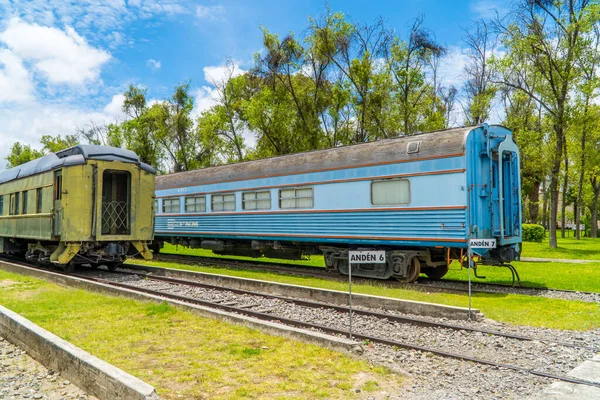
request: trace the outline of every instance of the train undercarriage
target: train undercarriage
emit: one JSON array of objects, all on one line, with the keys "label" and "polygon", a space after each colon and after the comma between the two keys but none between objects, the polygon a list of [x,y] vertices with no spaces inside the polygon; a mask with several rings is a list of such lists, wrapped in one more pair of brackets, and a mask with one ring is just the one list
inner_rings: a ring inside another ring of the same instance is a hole
[{"label": "train undercarriage", "polygon": [[60,268],[67,272],[71,272],[79,265],[89,265],[94,268],[104,264],[111,271],[115,269],[129,257],[139,253],[145,258],[152,258],[146,242],[138,241],[69,242],[39,241],[32,241],[24,239],[8,238],[0,238],[0,253],[24,256],[29,261],[39,266],[43,266]]},{"label": "train undercarriage", "polygon": [[[459,257],[455,249],[439,248],[400,248],[367,246],[359,247],[325,246],[321,244],[304,242],[258,241],[231,240],[188,238],[178,238],[172,237],[170,244],[193,248],[212,250],[214,254],[223,255],[244,256],[256,258],[265,257],[292,260],[302,260],[316,254],[323,254],[325,261],[325,265],[328,271],[348,275],[349,271],[348,254],[349,250],[386,250],[386,263],[356,264],[352,266],[352,276],[380,279],[388,279],[393,278],[403,282],[414,282],[422,272],[432,279],[438,279],[444,276],[448,271],[449,260],[455,259]],[[164,242],[156,239],[150,247],[155,253],[159,252]]]}]

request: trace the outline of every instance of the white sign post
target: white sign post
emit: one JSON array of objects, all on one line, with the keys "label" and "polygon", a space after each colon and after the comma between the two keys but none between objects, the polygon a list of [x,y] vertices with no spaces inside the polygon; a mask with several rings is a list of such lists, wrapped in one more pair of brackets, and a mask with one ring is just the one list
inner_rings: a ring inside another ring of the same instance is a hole
[{"label": "white sign post", "polygon": [[467,253],[468,259],[468,318],[471,322],[471,302],[472,297],[471,289],[472,291],[471,273],[471,269],[474,268],[472,259],[473,255],[472,248],[496,248],[496,239],[470,239],[468,243],[468,249]]},{"label": "white sign post", "polygon": [[349,251],[349,274],[348,272],[349,280],[349,332],[350,340],[352,340],[352,265],[355,264],[378,263],[386,263],[386,255],[385,251],[373,251]]}]

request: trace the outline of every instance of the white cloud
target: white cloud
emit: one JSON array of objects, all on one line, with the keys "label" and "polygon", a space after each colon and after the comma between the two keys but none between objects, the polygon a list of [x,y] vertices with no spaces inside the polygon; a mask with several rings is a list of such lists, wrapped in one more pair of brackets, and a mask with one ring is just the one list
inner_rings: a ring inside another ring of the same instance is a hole
[{"label": "white cloud", "polygon": [[207,110],[219,103],[219,97],[217,89],[206,86],[202,86],[193,93],[195,100],[194,104],[194,108],[192,112],[192,116],[194,119],[200,116],[202,112]]},{"label": "white cloud", "polygon": [[12,18],[5,31],[0,34],[0,40],[18,56],[27,61],[31,61],[37,70],[43,73],[50,83],[57,84],[75,84],[80,85],[88,81],[97,80],[101,68],[110,58],[110,54],[103,50],[97,49],[91,46],[72,27],[67,26],[64,31],[56,28],[46,27],[33,23],[27,23],[17,18]]},{"label": "white cloud", "polygon": [[126,115],[123,113],[122,109],[125,98],[124,94],[115,94],[112,98],[109,104],[106,105],[103,110],[106,115],[114,117],[115,120],[119,121],[123,121],[126,119]]},{"label": "white cloud", "polygon": [[469,61],[462,48],[454,46],[448,48],[447,55],[441,59],[438,71],[438,79],[440,79],[442,86],[448,86],[453,85],[458,89],[462,88],[464,81],[464,70],[465,66]]},{"label": "white cloud", "polygon": [[215,6],[208,6],[198,5],[196,8],[196,16],[201,19],[218,19],[222,17],[225,11],[223,7],[219,5]]},{"label": "white cloud", "polygon": [[0,103],[4,102],[19,103],[29,101],[33,99],[34,86],[30,76],[27,70],[24,66],[21,59],[14,54],[9,49],[0,49]]},{"label": "white cloud", "polygon": [[246,71],[240,68],[237,62],[233,61],[233,62],[226,64],[228,65],[214,66],[208,66],[203,68],[204,76],[204,80],[214,85],[216,84],[220,84],[227,81],[231,77],[239,76],[245,73]]},{"label": "white cloud", "polygon": [[153,59],[148,59],[146,63],[149,68],[153,70],[157,70],[161,68],[162,64],[161,61],[157,61]]},{"label": "white cloud", "polygon": [[472,12],[477,15],[478,18],[489,19],[495,18],[497,14],[501,16],[505,15],[509,10],[507,6],[509,3],[501,0],[475,0],[471,2],[470,7]]},{"label": "white cloud", "polygon": [[12,108],[0,108],[0,158],[0,170],[5,166],[5,159],[15,141],[30,145],[35,148],[41,148],[39,141],[42,135],[54,135],[59,134],[64,135],[76,133],[77,128],[83,128],[89,125],[91,121],[99,125],[111,123],[117,120],[122,120],[118,114],[118,105],[122,100],[122,95],[116,95],[111,99],[110,103],[100,110],[87,110],[67,105],[56,105],[33,102]]}]

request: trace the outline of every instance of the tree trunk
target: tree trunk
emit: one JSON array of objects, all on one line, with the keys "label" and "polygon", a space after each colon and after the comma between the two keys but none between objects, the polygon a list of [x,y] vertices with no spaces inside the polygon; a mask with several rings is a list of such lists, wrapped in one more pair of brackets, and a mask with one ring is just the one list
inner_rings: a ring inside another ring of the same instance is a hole
[{"label": "tree trunk", "polygon": [[549,248],[557,248],[557,238],[556,231],[559,196],[559,177],[562,158],[562,153],[564,146],[564,138],[562,126],[555,126],[556,138],[556,153],[554,156],[554,160],[551,171],[550,190],[550,213],[549,230],[550,234],[549,243]]},{"label": "tree trunk", "polygon": [[563,183],[562,188],[562,193],[561,216],[561,237],[565,239],[566,221],[566,212],[567,200],[568,178],[568,158],[567,154],[566,141],[564,143],[564,163],[565,167]]},{"label": "tree trunk", "polygon": [[592,207],[591,226],[591,237],[596,238],[598,237],[598,229],[597,225],[598,217],[598,206],[600,194],[600,185],[597,181],[597,177],[594,177],[591,181],[594,193],[593,203]]},{"label": "tree trunk", "polygon": [[538,224],[539,212],[539,193],[541,182],[535,182],[532,191],[529,195],[529,216],[532,224]]},{"label": "tree trunk", "polygon": [[546,181],[546,177],[542,182],[542,189],[544,194],[543,197],[542,218],[541,222],[545,229],[549,229],[548,222],[548,206],[549,194]]}]

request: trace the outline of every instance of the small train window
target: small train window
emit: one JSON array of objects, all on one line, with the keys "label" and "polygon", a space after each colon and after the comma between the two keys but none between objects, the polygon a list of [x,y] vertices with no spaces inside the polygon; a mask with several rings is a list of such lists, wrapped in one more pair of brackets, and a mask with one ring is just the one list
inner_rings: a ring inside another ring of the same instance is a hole
[{"label": "small train window", "polygon": [[3,215],[4,213],[4,195],[0,195],[0,215]]},{"label": "small train window", "polygon": [[405,205],[410,203],[410,182],[406,179],[389,180],[373,181],[371,184],[371,202],[373,206],[396,205]]},{"label": "small train window", "polygon": [[180,199],[181,198],[178,197],[174,198],[167,198],[163,199],[162,204],[162,212],[165,213],[179,213],[180,211]]},{"label": "small train window", "polygon": [[211,207],[212,211],[234,211],[236,207],[235,206],[235,193],[230,193],[228,194],[220,194],[211,196]]},{"label": "small train window", "polygon": [[206,200],[205,196],[195,196],[191,197],[185,197],[185,213],[203,212],[207,211],[206,210]]},{"label": "small train window", "polygon": [[38,214],[42,212],[43,199],[42,194],[43,196],[42,188],[37,188],[36,193],[36,213],[38,213]]},{"label": "small train window", "polygon": [[22,214],[27,214],[28,208],[28,193],[27,191],[23,191],[22,194]]},{"label": "small train window", "polygon": [[242,205],[244,210],[266,210],[271,208],[271,195],[270,191],[256,191],[254,192],[246,192],[242,194]]},{"label": "small train window", "polygon": [[20,206],[20,192],[16,192],[14,195],[15,200],[14,207],[14,215],[19,215],[21,209]]},{"label": "small train window", "polygon": [[312,208],[314,205],[314,199],[313,188],[295,188],[291,189],[279,189],[279,207],[283,209],[304,208]]}]

